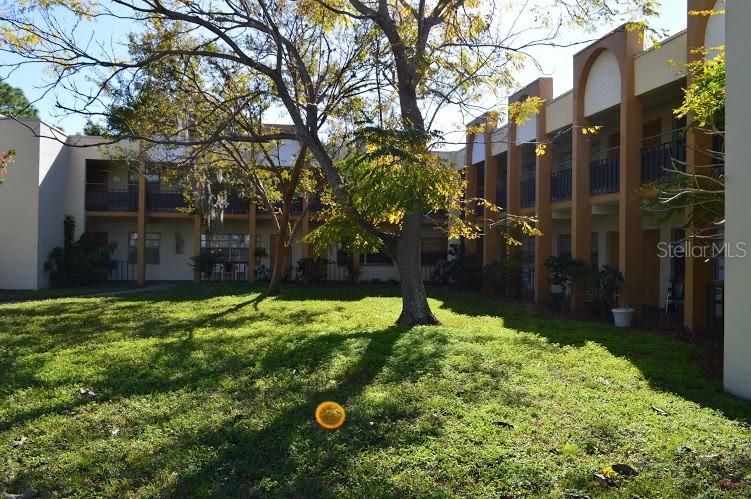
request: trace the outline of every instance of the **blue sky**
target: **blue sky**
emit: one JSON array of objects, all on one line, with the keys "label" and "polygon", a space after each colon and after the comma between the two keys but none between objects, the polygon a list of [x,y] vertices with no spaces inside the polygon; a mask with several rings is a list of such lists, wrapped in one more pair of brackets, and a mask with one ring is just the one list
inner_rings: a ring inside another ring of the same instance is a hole
[{"label": "blue sky", "polygon": [[[52,94],[43,96],[40,83],[46,79],[43,67],[32,65],[18,69],[7,80],[10,84],[22,89],[29,99],[37,100],[36,105],[42,119],[50,124],[61,127],[68,133],[77,133],[82,130],[85,120],[81,115],[65,115],[55,108],[56,95]],[[542,66],[542,74],[537,68],[530,66],[518,76],[518,81],[523,85],[542,75],[554,77],[554,95],[559,95],[569,90],[572,85],[572,56],[585,45],[578,45],[573,47],[563,48],[540,47],[529,51]],[[106,18],[100,18],[85,28],[80,35],[82,40],[93,34],[96,39],[104,42],[115,50],[122,50],[122,45],[128,33],[138,29],[137,24]],[[673,34],[685,28],[686,22],[686,0],[663,0],[660,16],[651,22],[653,27],[664,30],[669,34]],[[440,117],[436,122],[441,123],[448,141],[460,143],[464,121],[469,121],[470,117],[464,117],[449,109],[441,111]],[[580,33],[570,34],[568,38],[576,41],[600,38],[615,26],[604,26],[593,33]],[[282,112],[277,112],[275,116],[268,116],[269,121],[278,122],[286,121]],[[71,96],[61,89],[56,91],[58,97],[64,101]],[[489,99],[485,102],[480,102],[482,106],[494,107],[496,98]],[[2,55],[3,62],[8,62],[7,55]],[[448,149],[456,149],[449,144]]]}]

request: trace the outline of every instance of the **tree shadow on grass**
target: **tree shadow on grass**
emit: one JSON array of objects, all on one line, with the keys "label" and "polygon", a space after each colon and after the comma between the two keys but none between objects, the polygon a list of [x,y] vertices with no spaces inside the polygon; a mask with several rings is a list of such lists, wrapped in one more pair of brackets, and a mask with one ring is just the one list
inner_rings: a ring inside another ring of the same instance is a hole
[{"label": "tree shadow on grass", "polygon": [[[410,330],[394,326],[357,335],[368,340],[367,347],[356,363],[348,368],[341,380],[334,387],[308,391],[302,400],[281,411],[260,428],[253,428],[244,417],[240,417],[211,433],[202,436],[198,440],[191,438],[181,440],[176,445],[185,447],[206,446],[221,450],[199,469],[180,477],[170,492],[174,496],[183,497],[201,490],[213,496],[230,497],[249,494],[263,479],[275,484],[271,494],[295,497],[318,497],[332,494],[322,476],[332,469],[346,470],[346,461],[365,448],[385,445],[381,438],[368,438],[362,430],[369,423],[361,416],[350,413],[345,426],[335,434],[329,434],[315,425],[313,418],[315,407],[323,401],[334,400],[344,404],[362,394],[363,390],[378,377],[386,365],[393,362],[395,345]],[[264,360],[264,371],[297,365],[311,353],[329,350],[338,342],[335,338],[325,336],[314,338],[309,344],[286,352],[278,351],[270,353]],[[435,365],[437,350],[428,355],[403,357],[397,364],[406,363],[410,364],[393,366],[398,370],[418,370]],[[292,445],[299,447],[312,447],[313,462],[301,463],[296,461],[292,453]],[[346,454],[339,453],[343,442],[346,446]]]},{"label": "tree shadow on grass", "polygon": [[[454,293],[439,289],[433,295],[442,301],[441,307],[455,313],[470,316],[490,316],[500,319],[504,327],[543,338],[552,347],[567,346],[582,347],[591,342],[601,345],[614,356],[628,359],[642,374],[652,387],[658,390],[672,393],[703,406],[721,411],[726,417],[751,424],[751,401],[743,400],[724,392],[722,384],[703,375],[697,361],[704,351],[698,346],[652,332],[619,329],[602,323],[565,319],[547,316],[518,304],[497,301],[477,293]],[[529,341],[530,348],[540,348],[539,342]]]}]

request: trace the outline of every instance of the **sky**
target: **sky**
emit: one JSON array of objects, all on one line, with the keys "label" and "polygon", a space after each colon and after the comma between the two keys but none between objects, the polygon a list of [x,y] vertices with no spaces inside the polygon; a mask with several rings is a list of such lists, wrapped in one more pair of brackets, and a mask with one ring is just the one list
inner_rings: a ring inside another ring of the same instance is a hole
[{"label": "sky", "polygon": [[[41,119],[49,124],[61,128],[68,134],[80,133],[86,120],[83,116],[72,114],[61,114],[60,110],[55,108],[56,96],[51,93],[44,96],[41,83],[46,77],[42,68],[36,65],[22,66],[7,79],[7,83],[22,89],[28,98],[35,101]],[[540,65],[542,70],[530,65],[516,77],[520,88],[542,75],[552,77],[554,81],[554,97],[571,90],[573,77],[573,55],[587,45],[582,44],[566,48],[546,47],[533,48],[530,53]],[[659,16],[651,21],[651,26],[659,30],[664,30],[668,36],[685,29],[686,23],[686,0],[663,0]],[[99,18],[85,33],[92,34],[99,40],[104,40],[109,46],[115,46],[124,39],[129,32],[138,31],[138,26],[132,23],[105,18]],[[450,150],[461,148],[465,122],[471,121],[474,116],[463,116],[454,109],[447,108],[441,111],[435,123],[440,123],[447,142],[445,148]],[[604,26],[593,33],[583,33],[571,34],[569,38],[577,41],[597,39],[611,31],[615,26]],[[267,121],[276,123],[287,122],[283,110],[277,110],[274,116],[268,116]],[[479,104],[490,109],[497,104],[497,97],[490,96]],[[5,63],[9,62],[8,55],[1,54],[0,62]],[[64,100],[67,96],[65,90],[58,90],[59,97]]]}]

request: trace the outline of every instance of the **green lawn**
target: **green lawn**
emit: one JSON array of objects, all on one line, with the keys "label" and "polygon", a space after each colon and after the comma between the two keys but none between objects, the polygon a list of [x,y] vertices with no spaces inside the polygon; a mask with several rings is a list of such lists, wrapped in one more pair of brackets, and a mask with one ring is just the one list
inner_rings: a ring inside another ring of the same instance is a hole
[{"label": "green lawn", "polygon": [[[703,349],[650,333],[619,331],[604,325],[545,318],[518,306],[497,303],[476,295],[434,291],[432,305],[444,326],[403,329],[392,326],[400,305],[392,287],[286,288],[279,297],[263,299],[245,286],[206,285],[141,294],[28,302],[0,305],[0,492],[39,491],[64,497],[256,497],[667,497],[750,497],[751,489],[751,404],[723,394],[720,382],[703,378],[697,365]],[[316,427],[313,416],[317,403],[336,400],[347,408],[346,424],[331,433]],[[622,462],[636,469],[639,475],[596,478],[602,468]]]},{"label": "green lawn", "polygon": [[0,289],[0,303],[13,301],[38,300],[63,297],[78,296],[130,289],[136,286],[129,284],[114,284],[108,283],[106,284],[74,288],[55,288],[35,290],[12,290]]}]

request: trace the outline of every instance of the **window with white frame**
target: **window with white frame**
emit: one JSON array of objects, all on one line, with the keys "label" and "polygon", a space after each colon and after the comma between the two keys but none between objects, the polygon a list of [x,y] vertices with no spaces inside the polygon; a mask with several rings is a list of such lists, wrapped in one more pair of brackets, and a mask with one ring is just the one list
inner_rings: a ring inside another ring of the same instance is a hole
[{"label": "window with white frame", "polygon": [[[161,234],[157,232],[145,232],[145,264],[160,264],[160,252]],[[130,263],[137,263],[138,245],[138,232],[130,232],[128,235],[128,259]]]}]

